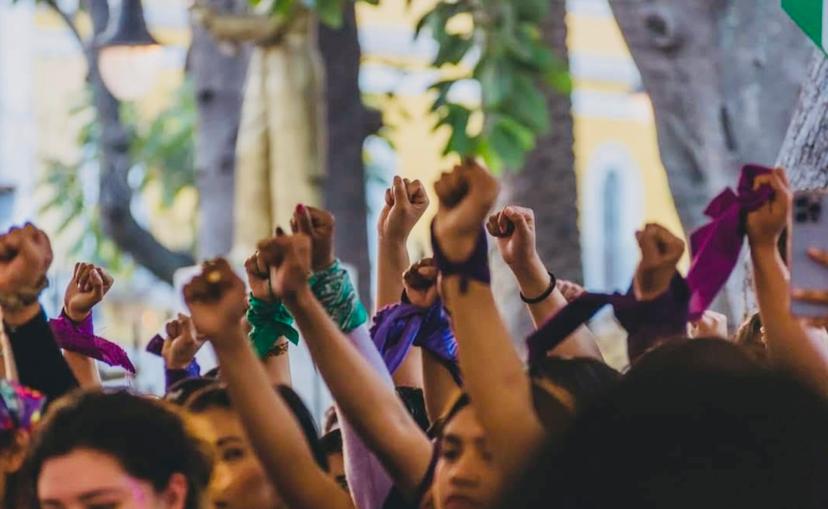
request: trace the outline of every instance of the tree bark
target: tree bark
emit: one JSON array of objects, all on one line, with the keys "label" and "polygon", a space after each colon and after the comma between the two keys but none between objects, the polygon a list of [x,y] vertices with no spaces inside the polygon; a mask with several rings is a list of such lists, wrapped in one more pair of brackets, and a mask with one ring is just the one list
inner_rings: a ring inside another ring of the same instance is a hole
[{"label": "tree bark", "polygon": [[[201,259],[225,255],[231,250],[233,241],[234,178],[236,141],[239,127],[241,107],[249,54],[248,45],[239,43],[221,45],[201,24],[190,22],[193,36],[189,57],[189,66],[195,89],[198,111],[198,131],[196,136],[195,153],[196,182],[199,194],[199,216],[198,255]],[[208,5],[218,13],[227,12],[245,12],[246,0],[209,0]]]},{"label": "tree bark", "polygon": [[[190,254],[174,252],[164,246],[145,228],[138,223],[131,212],[133,192],[128,182],[128,173],[132,165],[129,153],[130,133],[120,119],[119,104],[103,83],[97,64],[98,53],[94,39],[83,45],[89,70],[89,81],[101,134],[100,159],[99,203],[103,230],[121,250],[132,256],[137,263],[162,280],[172,284],[174,272],[180,267],[194,264]],[[109,17],[107,2],[94,0],[86,2],[92,19],[95,38],[106,29]]]},{"label": "tree bark", "polygon": [[799,100],[777,160],[777,165],[788,169],[792,186],[797,190],[808,189],[820,189],[828,186],[828,59],[819,49],[814,51],[811,67],[802,90]]},{"label": "tree bark", "polygon": [[363,145],[365,138],[379,128],[381,120],[378,114],[366,108],[362,102],[359,81],[361,50],[359,43],[354,5],[352,1],[346,1],[343,26],[337,30],[320,24],[318,32],[319,49],[324,63],[326,107],[326,164],[327,172],[325,188],[326,207],[336,216],[336,232],[335,247],[338,256],[356,269],[359,292],[363,302],[371,310],[371,269],[368,250],[366,217],[367,213],[363,156]]},{"label": "tree bark", "polygon": [[[705,223],[703,211],[711,198],[728,185],[735,186],[739,167],[748,162],[770,164],[775,160],[793,110],[812,46],[782,11],[777,0],[609,0],[653,105],[657,127],[659,147],[679,215],[687,232]],[[743,300],[739,278],[734,277],[728,286],[726,304],[732,318],[740,316]]]},{"label": "tree bark", "polygon": [[[569,95],[547,89],[545,93],[551,128],[549,132],[537,140],[537,146],[529,155],[521,172],[507,174],[503,179],[504,203],[528,207],[534,210],[538,228],[537,243],[538,251],[545,265],[560,278],[581,282],[583,277],[577,203],[576,177],[574,169],[572,101]],[[503,306],[509,308],[503,310],[513,337],[522,338],[532,329],[532,322],[519,297],[519,289],[503,263],[498,260],[495,278],[499,287],[498,294],[508,296],[501,300]],[[566,2],[551,1],[550,11],[541,26],[546,44],[560,61],[568,62],[566,15]]]}]

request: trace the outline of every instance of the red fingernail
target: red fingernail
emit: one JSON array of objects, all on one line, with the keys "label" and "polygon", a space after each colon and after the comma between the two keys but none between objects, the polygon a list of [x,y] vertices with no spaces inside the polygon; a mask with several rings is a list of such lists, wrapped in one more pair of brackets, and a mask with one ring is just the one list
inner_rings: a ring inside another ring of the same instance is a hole
[{"label": "red fingernail", "polygon": [[305,209],[304,205],[302,204],[298,204],[296,208],[296,211],[299,213],[304,213]]}]

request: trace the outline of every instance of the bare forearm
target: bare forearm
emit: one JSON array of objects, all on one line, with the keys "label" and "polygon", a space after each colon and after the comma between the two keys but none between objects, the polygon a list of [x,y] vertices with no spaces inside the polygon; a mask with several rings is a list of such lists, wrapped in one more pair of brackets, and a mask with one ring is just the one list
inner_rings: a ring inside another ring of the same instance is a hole
[{"label": "bare forearm", "polygon": [[451,401],[459,394],[460,390],[450,372],[434,355],[424,350],[422,354],[422,371],[424,392],[426,407],[429,419],[432,423],[442,415],[447,409]]},{"label": "bare forearm", "polygon": [[64,358],[79,384],[81,388],[93,388],[102,386],[100,375],[95,360],[84,355],[74,352],[64,351]]},{"label": "bare forearm", "polygon": [[[519,267],[511,267],[517,281],[521,293],[528,298],[539,296],[548,290],[551,280],[547,270],[538,257],[530,263],[523,264]],[[553,355],[566,358],[579,357],[585,357],[603,360],[602,354],[598,348],[594,337],[587,327],[581,326],[552,351]],[[526,305],[536,328],[556,314],[568,304],[560,290],[555,289],[548,297],[540,302]]]},{"label": "bare forearm", "polygon": [[402,241],[380,238],[378,244],[378,250],[377,301],[376,305],[377,309],[399,302],[403,289],[402,275],[409,268],[410,261],[405,241]]},{"label": "bare forearm", "polygon": [[276,344],[285,348],[284,353],[277,355],[271,355],[262,361],[269,378],[271,385],[281,385],[292,386],[292,379],[290,370],[289,355],[288,353],[289,343],[287,339],[282,336]]},{"label": "bare forearm", "polygon": [[[357,430],[362,438],[382,461],[399,486],[408,491],[413,491],[427,468],[430,457],[430,445],[398,399],[391,380],[386,370],[384,376],[367,361],[329,317],[321,305],[308,290],[286,303],[310,349],[312,355],[344,416]],[[374,348],[377,358],[375,364],[383,365],[378,353]]]},{"label": "bare forearm", "polygon": [[466,292],[460,292],[460,278],[452,277],[443,280],[443,290],[455,333],[458,342],[460,366],[463,373],[465,387],[495,449],[495,455],[506,471],[519,472],[525,465],[527,454],[541,444],[544,438],[543,428],[535,413],[531,395],[531,383],[496,307],[490,286],[471,281]]},{"label": "bare forearm", "polygon": [[828,392],[828,339],[824,330],[805,326],[790,313],[790,297],[787,270],[775,246],[752,246],[751,251],[758,304],[766,337],[766,344],[770,360],[776,367],[790,372],[822,393]]},{"label": "bare forearm", "polygon": [[243,333],[240,328],[236,339],[215,344],[223,376],[227,382],[233,403],[270,478],[290,507],[309,509],[320,507],[333,507],[339,509],[354,509],[350,499],[315,463],[305,438],[293,414],[272,388],[267,373],[243,337]]}]

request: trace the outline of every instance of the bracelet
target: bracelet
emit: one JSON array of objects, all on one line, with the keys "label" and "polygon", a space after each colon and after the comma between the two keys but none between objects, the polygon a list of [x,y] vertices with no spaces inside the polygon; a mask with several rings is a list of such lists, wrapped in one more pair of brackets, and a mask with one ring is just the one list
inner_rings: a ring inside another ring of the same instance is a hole
[{"label": "bracelet", "polygon": [[533,298],[527,298],[521,291],[520,297],[523,302],[530,305],[539,303],[545,300],[553,293],[556,288],[557,284],[557,278],[552,272],[548,271],[550,278],[550,283],[547,289],[538,296]]}]

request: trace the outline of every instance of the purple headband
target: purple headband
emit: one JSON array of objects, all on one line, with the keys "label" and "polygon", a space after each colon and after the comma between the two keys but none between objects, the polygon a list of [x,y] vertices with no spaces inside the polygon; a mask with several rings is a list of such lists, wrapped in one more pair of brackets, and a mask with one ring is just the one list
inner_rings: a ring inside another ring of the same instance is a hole
[{"label": "purple headband", "polygon": [[118,345],[108,340],[94,335],[94,327],[91,314],[81,322],[75,323],[62,312],[59,318],[50,320],[50,326],[55,337],[55,341],[59,347],[67,351],[78,353],[103,362],[111,366],[119,366],[134,374],[136,370],[125,351]]},{"label": "purple headband", "polygon": [[40,419],[45,400],[44,396],[38,392],[5,379],[0,379],[0,431],[13,431],[18,429],[31,430],[32,426]]},{"label": "purple headband", "polygon": [[696,230],[691,236],[692,263],[687,276],[687,283],[691,290],[690,307],[690,321],[699,319],[726,282],[738,261],[745,234],[745,222],[747,214],[759,208],[772,197],[772,189],[765,184],[754,191],[753,184],[755,177],[772,172],[769,168],[753,165],[747,165],[742,168],[737,193],[728,188],[714,198],[704,213],[712,219],[709,223]]},{"label": "purple headband", "polygon": [[412,346],[420,346],[439,359],[451,373],[458,385],[462,385],[462,379],[457,362],[457,343],[451,328],[448,316],[439,298],[430,308],[421,308],[410,304],[404,292],[402,302],[382,308],[374,318],[374,323],[370,330],[370,334],[390,373],[396,372]]},{"label": "purple headband", "polygon": [[628,351],[631,362],[657,344],[659,340],[673,336],[685,334],[688,315],[688,307],[690,292],[684,279],[677,272],[672,280],[668,289],[657,298],[649,301],[637,301],[631,288],[627,294],[616,293],[612,294],[585,293],[571,302],[535,331],[527,340],[529,363],[533,364],[542,359],[551,351],[607,304],[612,305],[617,319],[628,332]]}]

